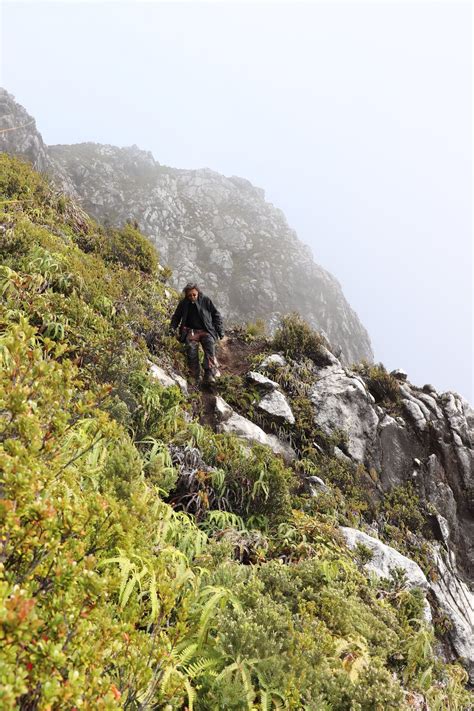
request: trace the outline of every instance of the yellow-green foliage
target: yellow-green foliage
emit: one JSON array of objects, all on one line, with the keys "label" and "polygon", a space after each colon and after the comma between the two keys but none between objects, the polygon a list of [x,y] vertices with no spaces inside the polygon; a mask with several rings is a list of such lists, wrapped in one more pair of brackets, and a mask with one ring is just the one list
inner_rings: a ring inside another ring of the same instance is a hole
[{"label": "yellow-green foliage", "polygon": [[401,400],[398,380],[386,370],[385,366],[381,363],[375,364],[371,364],[364,361],[352,368],[363,377],[371,394],[374,396],[375,400],[389,411],[395,414],[399,413],[399,407]]},{"label": "yellow-green foliage", "polygon": [[[179,389],[164,389],[149,377],[147,361],[153,351],[164,361],[179,363],[175,342],[162,334],[170,312],[163,275],[142,236],[131,226],[111,232],[104,231],[24,164],[3,155],[0,159],[0,295],[0,708],[48,711],[80,709],[255,710],[373,711],[377,709],[408,709],[408,692],[423,693],[432,709],[468,709],[470,700],[463,687],[467,676],[460,667],[442,665],[434,659],[432,639],[422,623],[420,594],[400,588],[399,581],[371,582],[359,570],[360,561],[342,543],[333,524],[355,504],[361,513],[368,504],[356,485],[351,491],[350,472],[330,466],[330,442],[323,460],[309,446],[312,434],[301,404],[301,441],[308,445],[307,458],[291,470],[262,446],[245,449],[232,436],[216,434],[191,421]],[[317,474],[324,465],[336,488],[313,504],[293,495],[300,471]],[[173,451],[198,449],[206,467],[185,477],[171,456]],[[391,503],[391,526],[411,526],[414,513],[395,494]]]}]

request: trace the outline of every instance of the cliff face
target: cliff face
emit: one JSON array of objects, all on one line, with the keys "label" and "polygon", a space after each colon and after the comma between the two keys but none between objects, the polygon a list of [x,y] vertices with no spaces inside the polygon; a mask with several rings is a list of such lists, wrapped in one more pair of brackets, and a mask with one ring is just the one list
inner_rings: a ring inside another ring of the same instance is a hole
[{"label": "cliff face", "polygon": [[282,211],[265,201],[264,192],[244,179],[236,177],[227,178],[210,170],[180,170],[161,166],[150,154],[135,147],[125,148],[87,143],[68,146],[45,146],[30,116],[5,90],[0,93],[2,126],[17,126],[25,124],[25,128],[0,134],[0,148],[7,152],[27,157],[37,169],[49,172],[67,192],[80,199],[84,209],[99,220],[117,224],[129,219],[136,220],[144,233],[157,245],[162,261],[170,265],[174,273],[174,284],[180,288],[189,280],[198,281],[218,304],[228,320],[241,321],[263,319],[273,328],[281,315],[293,311],[301,313],[310,324],[325,334],[335,349],[347,363],[373,358],[369,336],[345,298],[337,280],[313,261],[310,249],[299,241],[296,234],[288,225]]}]

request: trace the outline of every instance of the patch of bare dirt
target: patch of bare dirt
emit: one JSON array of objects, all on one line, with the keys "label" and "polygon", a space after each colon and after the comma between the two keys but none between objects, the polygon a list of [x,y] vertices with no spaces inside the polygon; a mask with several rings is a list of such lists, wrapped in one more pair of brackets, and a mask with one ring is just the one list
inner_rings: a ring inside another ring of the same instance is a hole
[{"label": "patch of bare dirt", "polygon": [[237,336],[231,334],[226,336],[219,343],[217,349],[217,357],[221,373],[225,375],[241,375],[250,369],[250,359],[262,350],[262,344],[257,341],[247,343]]}]

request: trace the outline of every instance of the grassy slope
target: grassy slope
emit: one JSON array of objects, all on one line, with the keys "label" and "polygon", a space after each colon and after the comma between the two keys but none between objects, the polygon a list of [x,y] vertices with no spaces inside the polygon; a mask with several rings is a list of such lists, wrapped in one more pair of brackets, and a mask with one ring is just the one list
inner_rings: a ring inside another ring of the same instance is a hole
[{"label": "grassy slope", "polygon": [[[368,581],[338,535],[337,524],[356,508],[361,516],[367,503],[361,490],[328,454],[325,470],[334,472],[332,493],[314,504],[299,491],[297,472],[319,465],[311,450],[292,472],[263,447],[246,454],[232,437],[215,434],[190,419],[191,406],[174,387],[164,391],[147,373],[151,352],[163,363],[180,367],[182,357],[173,340],[163,335],[174,295],[165,285],[168,272],[160,266],[148,242],[131,226],[105,232],[25,165],[2,154],[0,161],[1,304],[0,309],[0,460],[2,475],[0,578],[0,707],[28,709],[251,709],[282,708],[344,711],[410,708],[414,693],[424,694],[433,709],[468,709],[469,701],[463,687],[466,677],[461,667],[441,665],[432,654],[432,633],[421,623],[422,598],[399,583]],[[297,423],[301,442],[310,435],[303,399]],[[199,466],[187,470],[175,464],[186,455],[197,457],[200,450]]]}]

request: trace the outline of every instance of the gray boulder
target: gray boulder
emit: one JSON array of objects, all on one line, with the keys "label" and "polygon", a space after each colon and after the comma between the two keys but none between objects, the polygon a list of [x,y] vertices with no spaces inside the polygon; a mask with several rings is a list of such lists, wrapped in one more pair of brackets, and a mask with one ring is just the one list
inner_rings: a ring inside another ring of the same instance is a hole
[{"label": "gray boulder", "polygon": [[247,379],[252,383],[264,390],[272,391],[278,389],[279,387],[278,383],[268,378],[260,373],[254,371],[250,371],[247,375]]},{"label": "gray boulder", "polygon": [[161,367],[149,361],[149,374],[155,379],[164,387],[178,386],[185,395],[188,393],[186,380],[177,374],[167,372]]},{"label": "gray boulder", "polygon": [[343,431],[347,437],[347,454],[351,456],[354,461],[361,463],[365,460],[368,448],[376,437],[379,419],[370,401],[368,392],[361,378],[354,374],[349,373],[339,364],[320,369],[317,381],[310,393],[310,398],[313,405],[315,423],[330,436],[335,430]]},{"label": "gray boulder", "polygon": [[379,577],[390,578],[391,572],[398,568],[404,570],[408,587],[419,587],[426,591],[429,586],[428,580],[418,564],[381,541],[359,530],[347,527],[341,527],[340,529],[344,537],[349,548],[354,549],[358,544],[362,544],[371,550],[372,554],[372,558],[365,566],[366,570],[373,572]]},{"label": "gray boulder", "polygon": [[218,432],[227,432],[236,436],[241,439],[250,443],[254,442],[268,446],[274,453],[282,456],[285,462],[289,463],[297,457],[290,445],[279,440],[276,436],[266,433],[258,426],[246,418],[238,414],[218,395],[216,399],[215,412]]},{"label": "gray boulder", "polygon": [[258,403],[257,408],[277,421],[285,422],[291,425],[295,423],[295,418],[286,398],[279,390],[273,390],[262,398]]}]

